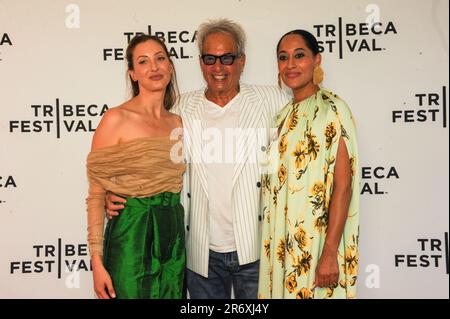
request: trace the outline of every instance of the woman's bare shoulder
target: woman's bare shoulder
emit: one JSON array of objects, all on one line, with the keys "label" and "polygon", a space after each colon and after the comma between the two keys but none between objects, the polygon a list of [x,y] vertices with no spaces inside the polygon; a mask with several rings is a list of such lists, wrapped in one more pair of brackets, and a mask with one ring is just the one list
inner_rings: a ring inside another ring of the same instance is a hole
[{"label": "woman's bare shoulder", "polygon": [[103,115],[95,131],[92,142],[92,149],[95,149],[110,146],[117,144],[120,139],[121,128],[127,116],[126,112],[121,105],[115,107],[108,109]]}]

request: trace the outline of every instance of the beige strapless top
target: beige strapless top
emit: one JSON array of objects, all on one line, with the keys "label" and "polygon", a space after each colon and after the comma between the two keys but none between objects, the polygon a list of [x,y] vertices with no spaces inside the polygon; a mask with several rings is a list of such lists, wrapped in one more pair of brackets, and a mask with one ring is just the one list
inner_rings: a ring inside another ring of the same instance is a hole
[{"label": "beige strapless top", "polygon": [[120,144],[91,151],[87,158],[87,173],[89,185],[89,192],[86,200],[88,217],[88,239],[90,254],[103,254],[103,235],[105,211],[105,195],[108,190],[119,195],[130,197],[148,197],[163,192],[180,192],[182,187],[182,176],[185,170],[182,145],[182,140],[172,140],[167,137],[144,137],[131,140]]}]

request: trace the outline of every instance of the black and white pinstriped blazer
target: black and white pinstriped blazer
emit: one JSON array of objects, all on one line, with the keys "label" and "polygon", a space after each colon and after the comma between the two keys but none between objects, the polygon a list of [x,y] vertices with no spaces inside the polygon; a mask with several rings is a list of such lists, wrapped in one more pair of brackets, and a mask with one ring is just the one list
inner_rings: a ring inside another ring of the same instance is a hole
[{"label": "black and white pinstriped blazer", "polygon": [[[239,118],[239,126],[242,132],[238,139],[238,158],[243,159],[236,163],[232,181],[232,205],[234,220],[234,229],[239,261],[241,265],[257,261],[260,254],[260,227],[261,215],[260,206],[261,184],[261,170],[259,162],[254,160],[262,155],[253,152],[265,152],[278,111],[289,101],[289,96],[276,87],[240,84],[241,101],[241,112]],[[185,209],[187,260],[187,268],[205,277],[208,275],[209,241],[208,190],[205,168],[200,155],[204,142],[201,135],[203,127],[202,116],[206,99],[203,90],[182,94],[179,101],[172,111],[182,117],[184,129],[186,162],[188,163],[184,179],[182,202]],[[258,131],[258,138],[250,139],[247,132]]]}]

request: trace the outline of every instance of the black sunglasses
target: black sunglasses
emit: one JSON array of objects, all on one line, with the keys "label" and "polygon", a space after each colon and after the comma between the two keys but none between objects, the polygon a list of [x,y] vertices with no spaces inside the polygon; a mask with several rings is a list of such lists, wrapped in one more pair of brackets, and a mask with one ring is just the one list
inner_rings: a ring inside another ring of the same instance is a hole
[{"label": "black sunglasses", "polygon": [[214,55],[210,54],[204,54],[202,55],[201,56],[202,60],[205,65],[213,65],[215,64],[217,59],[220,59],[221,64],[224,65],[232,65],[237,57],[241,57],[240,56],[233,54],[226,54],[219,56]]}]

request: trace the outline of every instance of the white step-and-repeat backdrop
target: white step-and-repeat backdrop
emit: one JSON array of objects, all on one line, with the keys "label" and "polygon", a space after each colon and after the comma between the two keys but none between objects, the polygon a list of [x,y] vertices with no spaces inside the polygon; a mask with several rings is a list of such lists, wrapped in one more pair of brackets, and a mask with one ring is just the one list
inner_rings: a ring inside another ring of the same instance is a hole
[{"label": "white step-and-repeat backdrop", "polygon": [[275,47],[280,36],[291,29],[305,28],[317,36],[323,48],[324,85],[344,98],[352,109],[358,125],[362,176],[360,187],[361,201],[359,298],[448,298],[449,157],[448,108],[449,82],[449,2],[445,0],[322,0],[314,1],[292,0],[214,0],[164,1],[144,0],[110,1],[0,0],[0,298],[93,298],[91,269],[86,242],[86,224],[85,199],[87,191],[85,163],[93,132],[104,111],[123,102],[128,96],[124,50],[130,37],[140,32],[158,35],[165,39],[175,60],[181,93],[204,87],[199,65],[195,37],[198,25],[208,19],[226,17],[242,24],[248,35],[247,62],[242,81],[253,84],[276,85],[277,76]]}]

